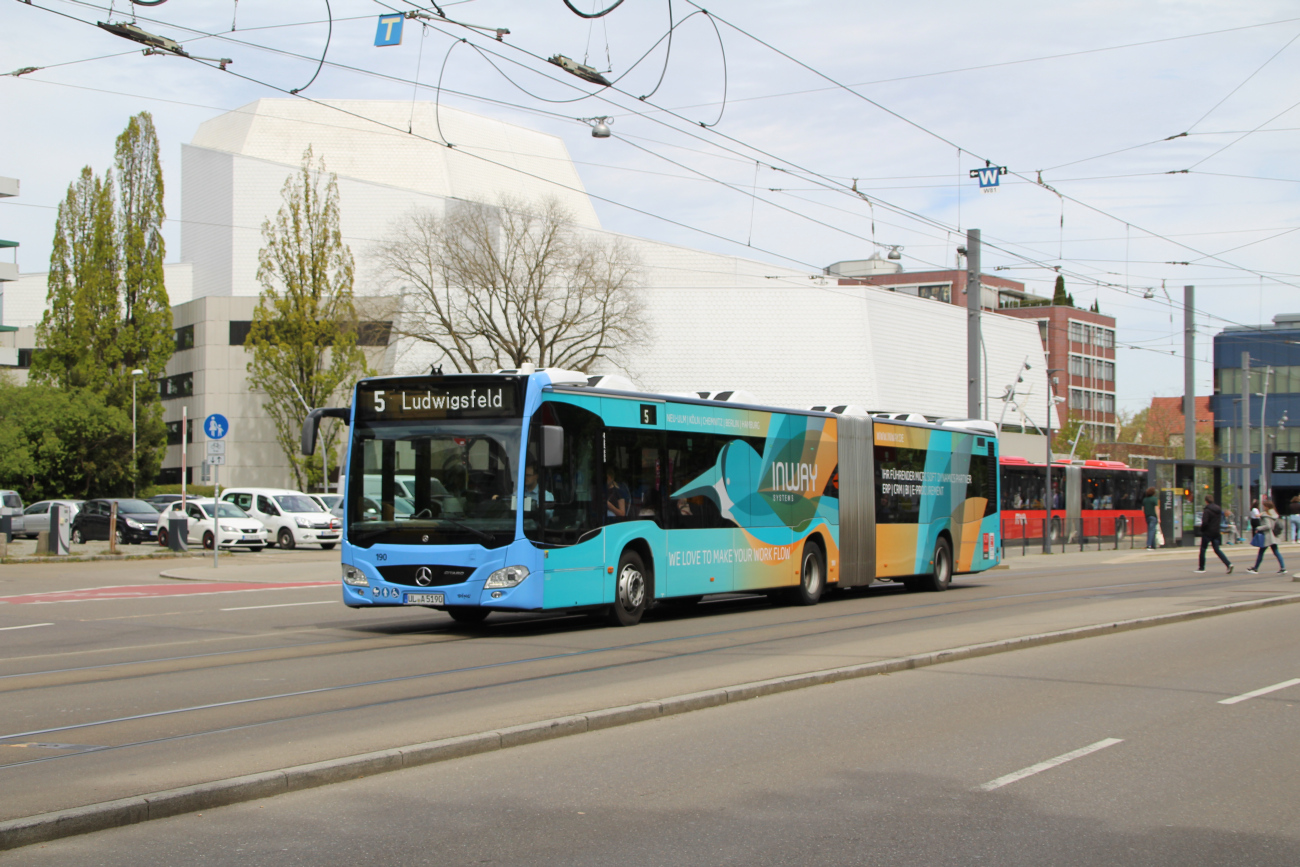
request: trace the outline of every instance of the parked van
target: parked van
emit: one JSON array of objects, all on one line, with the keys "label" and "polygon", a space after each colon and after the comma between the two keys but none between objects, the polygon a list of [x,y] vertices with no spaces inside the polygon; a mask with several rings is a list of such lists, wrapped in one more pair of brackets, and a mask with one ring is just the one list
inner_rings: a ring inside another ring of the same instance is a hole
[{"label": "parked van", "polygon": [[318,544],[324,551],[334,548],[341,538],[342,522],[320,506],[312,497],[298,491],[270,488],[232,488],[222,493],[222,501],[233,503],[265,526],[274,544],[283,549],[291,549],[300,544]]}]

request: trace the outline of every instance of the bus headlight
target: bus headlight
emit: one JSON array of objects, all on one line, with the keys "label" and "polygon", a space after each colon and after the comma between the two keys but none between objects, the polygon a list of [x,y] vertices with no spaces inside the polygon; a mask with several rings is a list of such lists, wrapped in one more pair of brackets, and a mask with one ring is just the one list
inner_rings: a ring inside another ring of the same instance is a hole
[{"label": "bus headlight", "polygon": [[530,574],[526,566],[514,565],[497,570],[490,574],[485,584],[485,589],[508,588],[516,586]]},{"label": "bus headlight", "polygon": [[368,586],[368,580],[364,574],[358,569],[345,563],[342,567],[342,579],[345,584],[362,587]]}]

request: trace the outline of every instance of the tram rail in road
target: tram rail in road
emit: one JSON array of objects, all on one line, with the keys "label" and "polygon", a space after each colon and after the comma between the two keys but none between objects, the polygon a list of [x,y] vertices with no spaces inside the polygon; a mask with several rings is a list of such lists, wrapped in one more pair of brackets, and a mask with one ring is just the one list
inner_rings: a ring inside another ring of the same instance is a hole
[{"label": "tram rail in road", "polygon": [[[372,751],[481,733],[485,719],[495,730],[609,707],[666,701],[681,693],[737,695],[736,684],[814,682],[830,669],[862,673],[941,660],[952,647],[1029,647],[1028,635],[1062,632],[1055,640],[1114,630],[1107,624],[1146,617],[1187,618],[1193,608],[1220,608],[1245,594],[1264,597],[1226,611],[1298,600],[1289,581],[1190,576],[1180,563],[1133,570],[1074,567],[986,574],[943,594],[909,594],[886,588],[844,595],[815,608],[777,608],[751,598],[725,598],[687,615],[652,616],[632,633],[591,627],[578,617],[518,616],[472,630],[449,626],[441,615],[422,611],[320,618],[327,609],[294,601],[293,596],[327,590],[268,589],[270,607],[250,606],[233,626],[210,594],[0,608],[0,618],[38,609],[53,626],[9,633],[23,641],[0,666],[0,691],[6,692],[0,771],[11,782],[0,796],[0,819],[83,806],[91,801],[146,793],[357,754],[357,731]],[[68,628],[92,622],[107,625],[96,641],[68,647]],[[37,740],[77,748],[14,756],[3,745]],[[278,680],[301,688],[285,690],[258,688]],[[229,648],[203,652],[214,642],[231,642]],[[156,616],[139,607],[165,604]],[[37,725],[10,726],[19,717]]]}]

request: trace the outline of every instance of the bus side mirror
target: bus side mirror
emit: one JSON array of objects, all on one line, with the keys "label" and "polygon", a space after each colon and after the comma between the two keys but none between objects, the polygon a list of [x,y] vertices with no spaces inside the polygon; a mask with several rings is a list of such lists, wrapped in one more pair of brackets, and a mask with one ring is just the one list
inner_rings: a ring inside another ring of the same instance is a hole
[{"label": "bus side mirror", "polygon": [[562,426],[542,425],[543,465],[547,467],[561,466],[563,462],[564,440],[564,430]]},{"label": "bus side mirror", "polygon": [[301,438],[301,453],[305,456],[314,455],[319,423],[322,418],[336,418],[342,420],[345,424],[349,422],[351,413],[349,407],[335,407],[311,409],[303,424]]}]

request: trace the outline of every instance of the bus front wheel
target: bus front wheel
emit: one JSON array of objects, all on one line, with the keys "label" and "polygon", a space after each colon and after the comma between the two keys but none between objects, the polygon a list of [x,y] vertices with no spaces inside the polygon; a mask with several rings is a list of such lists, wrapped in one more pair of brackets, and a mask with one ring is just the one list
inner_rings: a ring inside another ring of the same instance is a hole
[{"label": "bus front wheel", "polygon": [[447,614],[455,621],[462,624],[477,624],[483,622],[490,613],[490,609],[474,606],[454,606],[445,609]]},{"label": "bus front wheel", "polygon": [[628,550],[623,553],[616,571],[615,599],[610,608],[609,619],[611,625],[622,626],[637,625],[648,606],[649,588],[646,569],[640,557],[635,551]]},{"label": "bus front wheel", "polygon": [[819,601],[825,586],[825,571],[824,558],[820,549],[816,544],[810,542],[804,546],[801,562],[800,583],[791,593],[790,598],[795,605],[815,605]]}]

